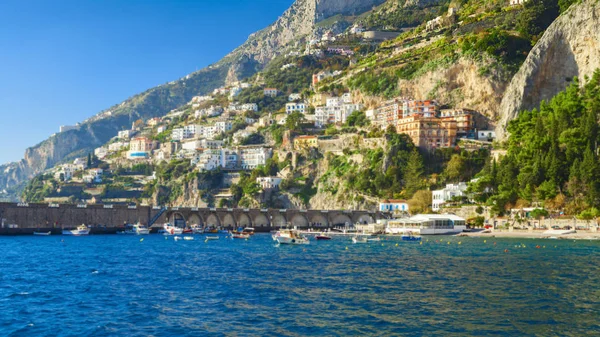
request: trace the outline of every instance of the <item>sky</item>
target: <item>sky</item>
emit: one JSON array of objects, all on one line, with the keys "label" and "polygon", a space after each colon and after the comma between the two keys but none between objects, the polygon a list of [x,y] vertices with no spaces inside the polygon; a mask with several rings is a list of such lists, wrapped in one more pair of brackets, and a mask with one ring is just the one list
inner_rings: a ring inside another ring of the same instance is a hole
[{"label": "sky", "polygon": [[1,0],[0,5],[0,164],[21,159],[26,148],[35,145],[59,130],[60,125],[72,125],[149,88],[171,81],[216,62],[245,41],[250,34],[271,24],[292,4],[293,0],[58,0]]}]

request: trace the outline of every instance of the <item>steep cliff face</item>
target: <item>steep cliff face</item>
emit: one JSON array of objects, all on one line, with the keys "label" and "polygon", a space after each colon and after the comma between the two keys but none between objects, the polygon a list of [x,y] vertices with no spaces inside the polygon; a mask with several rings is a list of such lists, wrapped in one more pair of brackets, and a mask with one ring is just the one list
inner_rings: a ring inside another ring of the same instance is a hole
[{"label": "steep cliff face", "polygon": [[447,104],[458,107],[470,108],[478,111],[489,118],[492,123],[498,110],[506,84],[498,70],[491,70],[494,74],[480,75],[482,65],[468,59],[462,58],[447,67],[442,67],[425,73],[412,80],[399,80],[399,88],[403,96],[412,97],[419,99],[429,99],[434,98],[443,104]]},{"label": "steep cliff face", "polygon": [[205,94],[227,83],[251,76],[261,69],[276,56],[301,43],[300,39],[315,32],[316,28],[315,23],[338,14],[359,14],[386,0],[297,0],[274,24],[250,36],[246,42],[214,66],[198,71],[178,80],[150,89],[106,110],[111,112],[111,116],[84,123],[80,130],[60,133],[27,150],[24,159],[19,162],[0,166],[0,189],[14,187],[60,162],[85,154],[102,145],[119,131],[130,126],[132,122],[140,118],[145,119],[164,115],[169,111],[188,102],[193,96]]},{"label": "steep cliff face", "polygon": [[573,6],[559,17],[546,31],[540,40],[535,46],[518,72],[513,78],[505,93],[501,103],[500,112],[500,121],[497,126],[496,132],[499,139],[506,139],[508,135],[506,131],[509,122],[517,116],[520,111],[537,107],[542,100],[548,100],[567,87],[575,75],[581,78],[592,75],[595,70],[600,67],[600,5],[594,0],[587,0]]},{"label": "steep cliff face", "polygon": [[261,68],[273,58],[302,43],[302,38],[308,38],[319,29],[314,25],[320,21],[339,14],[352,15],[360,14],[371,9],[375,6],[385,2],[385,0],[297,0],[279,19],[270,26],[250,36],[247,41],[224,58],[221,62],[237,69],[229,74],[228,78],[229,82],[238,80],[250,74],[240,70],[247,68],[242,65],[252,64],[256,68]]}]

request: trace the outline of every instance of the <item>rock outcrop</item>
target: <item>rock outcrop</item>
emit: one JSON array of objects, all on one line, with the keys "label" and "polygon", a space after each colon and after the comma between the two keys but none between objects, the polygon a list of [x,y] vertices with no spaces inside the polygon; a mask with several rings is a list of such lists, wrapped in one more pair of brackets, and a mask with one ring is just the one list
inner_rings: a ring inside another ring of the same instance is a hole
[{"label": "rock outcrop", "polygon": [[402,96],[411,97],[418,99],[430,99],[434,98],[442,104],[473,109],[479,111],[491,121],[495,119],[507,81],[502,79],[502,74],[481,75],[480,70],[482,65],[469,59],[461,58],[449,66],[432,70],[421,75],[412,80],[399,80],[399,87]]},{"label": "rock outcrop", "polygon": [[498,139],[502,140],[508,138],[507,129],[508,123],[518,115],[520,111],[538,107],[541,101],[548,100],[567,87],[574,77],[591,76],[596,69],[600,67],[600,7],[596,0],[587,0],[573,6],[552,23],[532,50],[506,90],[500,106],[500,120],[495,131]]}]

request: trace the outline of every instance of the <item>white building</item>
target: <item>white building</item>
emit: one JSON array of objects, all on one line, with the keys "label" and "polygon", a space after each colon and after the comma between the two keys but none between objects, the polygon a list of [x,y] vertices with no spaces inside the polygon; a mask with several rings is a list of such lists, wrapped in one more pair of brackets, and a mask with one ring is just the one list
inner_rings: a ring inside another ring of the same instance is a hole
[{"label": "white building", "polygon": [[159,133],[159,134],[165,131],[166,131],[167,127],[168,126],[162,125],[161,125],[157,127],[157,133]]},{"label": "white building", "polygon": [[256,182],[260,185],[263,190],[270,189],[278,189],[280,184],[282,180],[282,178],[276,177],[260,177],[256,179]]},{"label": "white building", "polygon": [[220,168],[235,169],[237,165],[238,155],[235,150],[223,148],[219,149],[214,149],[206,150],[200,153],[192,159],[191,163],[197,167],[201,171],[208,171]]},{"label": "white building", "polygon": [[287,114],[291,114],[293,112],[299,112],[303,114],[307,113],[306,112],[306,104],[304,103],[287,103],[286,106],[286,112]]},{"label": "white building", "polygon": [[211,106],[211,107],[204,109],[198,110],[194,112],[195,118],[208,117],[215,117],[221,115],[223,112],[223,108],[219,106]]},{"label": "white building", "polygon": [[219,121],[215,123],[215,127],[217,134],[224,133],[232,129],[232,125],[233,126],[231,121]]},{"label": "white building", "polygon": [[240,162],[239,166],[243,169],[247,170],[251,170],[261,165],[265,165],[267,160],[271,157],[272,151],[270,148],[258,147],[250,148],[239,148],[239,158]]},{"label": "white building", "polygon": [[298,93],[293,93],[288,96],[288,101],[292,102],[294,101],[298,101],[302,99],[302,95]]},{"label": "white building", "polygon": [[263,91],[264,95],[267,96],[274,97],[278,95],[278,89],[274,88],[265,88]]},{"label": "white building", "polygon": [[384,200],[379,203],[379,210],[383,212],[408,212],[409,208],[409,206],[406,200],[402,200],[388,199],[389,200]]},{"label": "white building", "polygon": [[192,98],[191,102],[194,103],[199,103],[209,101],[213,99],[212,96],[196,96]]},{"label": "white building", "polygon": [[129,144],[128,142],[117,142],[109,144],[108,148],[110,152],[116,152],[130,145]]},{"label": "white building", "polygon": [[177,128],[172,130],[171,139],[177,141],[181,141],[185,139],[188,139],[196,137],[197,135],[201,135],[204,127],[200,125],[191,124],[185,126],[181,128]]},{"label": "white building", "polygon": [[125,139],[130,139],[133,133],[131,130],[123,130],[118,132],[118,138]]},{"label": "white building", "polygon": [[443,204],[450,200],[454,197],[464,196],[467,189],[467,184],[463,182],[459,182],[458,184],[447,184],[445,188],[440,190],[436,190],[432,191],[432,211],[439,211]]},{"label": "white building", "polygon": [[346,103],[352,99],[348,96],[345,97],[331,97],[326,99],[326,106],[320,106],[315,109],[315,126],[322,127],[329,124],[338,123],[345,123],[348,116],[353,112],[362,109],[362,105],[358,104]]},{"label": "white building", "polygon": [[255,103],[248,103],[240,105],[240,109],[242,111],[252,111],[257,112],[258,110],[258,105]]},{"label": "white building", "polygon": [[100,159],[101,159],[105,158],[108,154],[109,151],[108,150],[106,147],[99,147],[94,150],[94,155]]},{"label": "white building", "polygon": [[522,5],[528,0],[509,0],[509,5],[511,6],[515,6]]},{"label": "white building", "polygon": [[102,178],[103,170],[101,169],[91,169],[87,171],[87,174],[83,175],[82,180],[87,183],[100,183],[102,182]]},{"label": "white building", "polygon": [[360,24],[358,23],[353,26],[352,26],[350,30],[350,34],[362,34],[365,30],[363,26]]},{"label": "white building", "polygon": [[229,94],[229,99],[231,100],[235,98],[237,96],[242,92],[242,88],[238,87],[234,87],[230,89]]},{"label": "white building", "polygon": [[496,138],[495,131],[493,130],[481,130],[477,131],[477,139],[480,140],[487,141],[491,141],[495,139]]}]

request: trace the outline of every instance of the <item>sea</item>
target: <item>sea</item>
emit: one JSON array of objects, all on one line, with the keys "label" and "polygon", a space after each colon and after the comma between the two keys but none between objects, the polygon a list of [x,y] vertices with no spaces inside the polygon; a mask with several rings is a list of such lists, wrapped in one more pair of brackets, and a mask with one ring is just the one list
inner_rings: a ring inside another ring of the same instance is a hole
[{"label": "sea", "polygon": [[138,236],[103,235],[83,237],[0,237],[0,336],[585,336],[600,335],[600,242],[580,240],[516,239],[449,237],[424,237],[422,243],[404,242],[397,238],[355,245],[349,237],[337,237],[330,241],[312,241],[309,245],[276,246],[268,234],[258,234],[247,240],[222,239],[208,242],[200,235],[193,241],[177,241],[160,235]]}]

